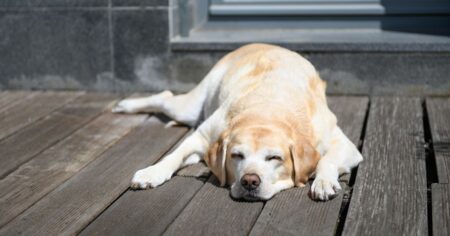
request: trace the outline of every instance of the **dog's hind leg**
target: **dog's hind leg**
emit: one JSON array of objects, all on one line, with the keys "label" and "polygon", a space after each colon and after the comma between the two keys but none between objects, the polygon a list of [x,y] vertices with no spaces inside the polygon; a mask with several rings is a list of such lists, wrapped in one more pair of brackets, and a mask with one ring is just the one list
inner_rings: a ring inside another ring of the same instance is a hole
[{"label": "dog's hind leg", "polygon": [[191,126],[195,126],[201,118],[202,113],[208,94],[210,95],[215,92],[223,75],[225,72],[225,66],[218,63],[195,88],[186,94],[174,95],[168,90],[152,96],[141,98],[131,98],[120,101],[112,111],[120,113],[136,113],[140,112],[163,113],[178,122]]},{"label": "dog's hind leg", "polygon": [[166,90],[161,93],[146,97],[134,98],[130,98],[122,100],[112,109],[112,112],[117,113],[133,113],[148,112],[146,113],[155,112],[161,112],[161,108],[165,100],[166,100],[174,96],[170,91]]},{"label": "dog's hind leg", "polygon": [[152,96],[140,98],[131,98],[120,101],[112,111],[118,113],[137,113],[141,112],[156,113],[163,113],[178,122],[193,126],[197,123],[200,118],[203,106],[206,96],[206,89],[204,84],[200,84],[198,86],[188,93],[174,96],[171,92],[167,90]]}]

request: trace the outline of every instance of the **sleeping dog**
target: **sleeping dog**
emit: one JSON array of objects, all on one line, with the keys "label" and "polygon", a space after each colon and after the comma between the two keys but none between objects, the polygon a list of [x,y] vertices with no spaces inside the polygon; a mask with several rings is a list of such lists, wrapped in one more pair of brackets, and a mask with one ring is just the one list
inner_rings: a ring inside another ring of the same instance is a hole
[{"label": "sleeping dog", "polygon": [[136,172],[131,182],[132,189],[141,189],[157,187],[172,177],[173,173],[184,166],[204,160],[222,186],[231,185],[231,197],[249,200],[266,200],[272,198],[278,192],[295,186],[304,187],[310,177],[315,176],[310,192],[313,199],[320,200],[328,200],[335,196],[340,188],[338,180],[339,175],[348,172],[362,161],[362,156],[355,146],[345,135],[337,125],[337,119],[327,106],[325,91],[326,84],[320,78],[314,67],[304,58],[294,52],[277,46],[264,44],[251,44],[242,47],[226,55],[215,65],[198,86],[186,94],[173,95],[169,90],[149,97],[126,99],[118,103],[113,112],[135,113],[140,112],[162,112],[177,122],[198,128],[173,151],[156,164]]}]

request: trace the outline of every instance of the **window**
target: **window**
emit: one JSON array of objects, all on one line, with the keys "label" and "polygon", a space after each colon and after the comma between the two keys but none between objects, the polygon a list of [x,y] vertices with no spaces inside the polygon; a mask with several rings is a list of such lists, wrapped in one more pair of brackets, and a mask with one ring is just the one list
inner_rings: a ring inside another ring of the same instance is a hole
[{"label": "window", "polygon": [[212,16],[274,16],[287,15],[310,16],[316,16],[320,15],[324,16],[333,15],[380,15],[384,14],[384,9],[381,5],[379,0],[286,0],[282,1],[268,0],[211,0],[209,7],[209,14]]},{"label": "window", "polygon": [[[297,32],[297,39],[301,40],[304,30],[323,31],[338,31],[341,35],[347,30],[367,30],[387,32],[403,32],[442,35],[450,35],[450,0],[278,0],[179,0],[179,35],[183,38],[197,41],[212,35],[219,41],[231,41],[236,40],[245,41],[245,36],[254,41],[276,41],[274,33],[282,41],[289,34]],[[287,40],[295,40],[291,38]]]}]

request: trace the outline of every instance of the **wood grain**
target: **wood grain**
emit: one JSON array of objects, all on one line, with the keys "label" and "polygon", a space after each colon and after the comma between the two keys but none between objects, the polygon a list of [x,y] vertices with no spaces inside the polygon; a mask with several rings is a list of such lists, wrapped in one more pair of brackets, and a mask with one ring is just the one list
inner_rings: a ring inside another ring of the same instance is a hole
[{"label": "wood grain", "polygon": [[432,219],[433,227],[432,225],[433,231],[433,235],[440,236],[450,235],[450,185],[446,184],[432,184],[432,210],[433,214]]},{"label": "wood grain", "polygon": [[1,112],[25,100],[33,97],[40,93],[40,92],[20,91],[5,91],[0,93],[0,112]]},{"label": "wood grain", "polygon": [[203,185],[204,181],[200,179],[176,176],[158,188],[141,191],[128,191],[122,196],[83,231],[79,235],[161,235],[167,227],[179,213],[183,210],[186,205]]},{"label": "wood grain", "polygon": [[102,115],[57,144],[41,153],[2,180],[0,182],[0,210],[2,213],[0,216],[0,227],[4,225],[29,207],[59,185],[74,175],[104,151],[111,147],[114,143],[125,135],[133,128],[145,120],[146,115],[136,115],[130,116],[113,114],[108,112]]},{"label": "wood grain", "polygon": [[187,132],[187,128],[179,127],[165,128],[165,124],[158,118],[152,117],[132,131],[115,145],[104,153],[76,175],[54,190],[0,230],[0,234],[12,235],[21,234],[46,235],[74,234],[80,231],[128,188],[130,180],[135,171],[152,163],[160,157],[178,140]]},{"label": "wood grain", "polygon": [[28,125],[33,123],[51,112],[61,107],[67,103],[71,101],[77,97],[83,94],[83,92],[47,92],[43,93],[40,93],[35,96],[28,102],[21,102],[0,113],[0,140],[4,138],[22,128]]},{"label": "wood grain", "polygon": [[325,202],[315,202],[308,197],[308,193],[311,185],[309,184],[302,188],[295,188],[284,191],[274,196],[274,198],[267,202],[257,221],[253,227],[250,235],[334,235],[335,230],[337,223],[340,208],[343,200],[342,193],[332,200]]},{"label": "wood grain", "polygon": [[258,216],[263,206],[263,202],[246,202],[233,200],[229,194],[229,189],[220,187],[218,181],[214,175],[205,184],[186,207],[169,227],[163,235],[247,235]]},{"label": "wood grain", "polygon": [[[209,169],[202,163],[198,163],[185,168],[169,181],[161,186],[157,188],[144,191],[128,191],[125,193],[107,209],[93,222],[85,229],[81,233],[81,235],[124,235],[128,234],[135,235],[159,235],[163,233],[168,226],[179,214],[202,186],[206,179],[205,176],[209,176]],[[184,140],[184,138],[173,147],[171,151]],[[180,177],[180,175],[194,177],[190,178]],[[127,224],[119,223],[126,220]]]},{"label": "wood grain", "polygon": [[[308,195],[310,184],[303,188],[293,188],[277,194],[274,198],[267,202],[252,230],[250,235],[334,235],[343,198],[342,191],[339,196],[328,202],[316,202],[310,199]],[[329,97],[328,100],[330,108],[338,118],[338,124],[351,141],[357,145],[360,140],[361,133],[363,128],[365,115],[368,103],[368,97]],[[342,188],[347,188],[344,182]]]},{"label": "wood grain", "polygon": [[435,158],[437,170],[438,180],[439,183],[449,183],[450,179],[450,98],[426,98],[426,106],[428,113],[433,144]]},{"label": "wood grain", "polygon": [[12,171],[39,153],[76,130],[103,112],[116,96],[111,94],[96,94],[87,94],[79,97],[70,103],[40,120],[24,128],[12,135],[0,141],[0,161],[2,164],[0,167],[0,178],[4,177]]},{"label": "wood grain", "polygon": [[421,102],[419,98],[403,98],[377,97],[372,99],[366,133],[364,142],[363,155],[365,159],[359,166],[347,217],[344,228],[343,235],[427,235],[427,189],[423,122]]},{"label": "wood grain", "polygon": [[211,173],[209,169],[204,162],[201,162],[196,164],[188,166],[179,170],[179,171],[175,174],[179,176],[190,177],[208,177]]}]

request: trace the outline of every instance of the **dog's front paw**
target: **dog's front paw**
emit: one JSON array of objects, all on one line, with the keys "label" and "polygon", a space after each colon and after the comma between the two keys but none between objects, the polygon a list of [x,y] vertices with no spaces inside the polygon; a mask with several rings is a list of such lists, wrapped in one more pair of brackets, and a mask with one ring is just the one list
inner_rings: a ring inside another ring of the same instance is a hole
[{"label": "dog's front paw", "polygon": [[151,187],[152,188],[156,187],[162,184],[171,178],[172,174],[172,172],[164,168],[163,168],[156,166],[150,166],[150,167],[137,171],[132,179],[131,184],[131,188],[134,189],[146,189]]},{"label": "dog's front paw", "polygon": [[337,196],[338,192],[342,189],[338,181],[333,179],[334,180],[323,178],[316,178],[312,184],[310,194],[312,199],[321,201],[325,201],[330,200]]}]

